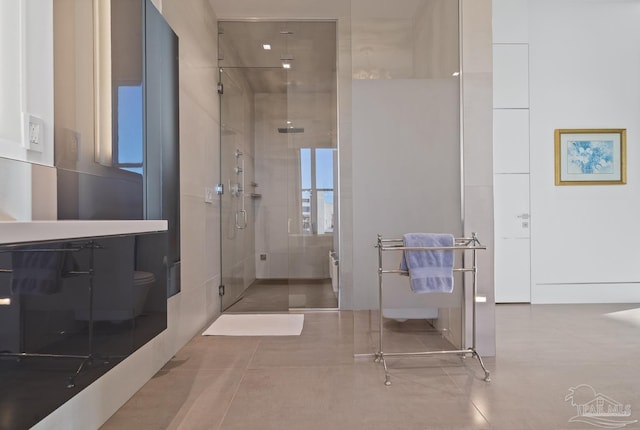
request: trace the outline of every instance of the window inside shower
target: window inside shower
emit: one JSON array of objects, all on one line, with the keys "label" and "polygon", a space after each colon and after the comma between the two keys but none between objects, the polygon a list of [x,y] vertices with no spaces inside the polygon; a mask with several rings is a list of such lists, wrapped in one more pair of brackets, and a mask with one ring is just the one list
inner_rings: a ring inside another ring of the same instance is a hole
[{"label": "window inside shower", "polygon": [[333,181],[334,169],[334,159],[335,149],[329,148],[301,148],[300,154],[301,190],[302,195],[301,202],[302,234],[332,234],[334,227],[334,185]]}]

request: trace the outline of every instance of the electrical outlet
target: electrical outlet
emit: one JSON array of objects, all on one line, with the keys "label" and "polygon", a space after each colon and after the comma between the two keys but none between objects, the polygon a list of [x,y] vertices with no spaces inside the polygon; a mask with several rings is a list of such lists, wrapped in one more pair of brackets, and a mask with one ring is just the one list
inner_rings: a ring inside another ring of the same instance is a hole
[{"label": "electrical outlet", "polygon": [[23,146],[30,151],[39,152],[43,152],[44,142],[44,122],[42,119],[30,114],[23,114],[24,131],[23,134]]}]

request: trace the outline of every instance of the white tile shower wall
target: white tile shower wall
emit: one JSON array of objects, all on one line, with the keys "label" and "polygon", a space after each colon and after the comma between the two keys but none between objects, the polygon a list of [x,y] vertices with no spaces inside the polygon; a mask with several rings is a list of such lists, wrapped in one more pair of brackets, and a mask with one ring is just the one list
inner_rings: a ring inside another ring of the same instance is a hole
[{"label": "white tile shower wall", "polygon": [[291,235],[289,242],[289,277],[300,279],[328,279],[330,276],[326,262],[326,256],[332,245],[332,235]]},{"label": "white tile shower wall", "polygon": [[[314,131],[327,128],[327,124],[330,120],[329,95],[315,94],[255,94],[255,174],[262,197],[256,201],[256,277],[260,279],[273,278],[328,278],[329,274],[326,264],[326,256],[332,245],[331,236],[312,236],[300,235],[300,209],[299,148],[323,146],[331,146],[331,140],[323,143]],[[282,134],[277,131],[292,114],[296,116],[295,123],[305,127],[305,134]],[[266,254],[266,260],[261,260],[260,254]]]},{"label": "white tile shower wall", "polygon": [[444,24],[458,21],[458,2],[449,0],[431,0],[420,3],[413,18],[413,76],[419,78],[441,78],[450,77],[454,72],[459,71],[459,38],[457,26]]}]

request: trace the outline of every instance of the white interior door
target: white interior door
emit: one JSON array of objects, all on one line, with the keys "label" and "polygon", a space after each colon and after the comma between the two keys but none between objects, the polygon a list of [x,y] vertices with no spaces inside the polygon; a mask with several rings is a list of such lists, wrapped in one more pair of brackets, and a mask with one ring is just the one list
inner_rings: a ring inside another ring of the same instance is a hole
[{"label": "white interior door", "polygon": [[503,175],[495,175],[494,186],[495,212],[495,295],[497,303],[531,302],[530,284],[530,220],[529,197],[529,174],[505,174]]}]

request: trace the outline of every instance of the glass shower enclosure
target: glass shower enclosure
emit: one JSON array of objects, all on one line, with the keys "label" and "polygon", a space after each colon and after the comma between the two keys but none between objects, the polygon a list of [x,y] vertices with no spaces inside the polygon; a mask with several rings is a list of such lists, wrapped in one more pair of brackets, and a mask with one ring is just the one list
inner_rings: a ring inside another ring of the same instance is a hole
[{"label": "glass shower enclosure", "polygon": [[[224,292],[221,309],[232,311],[284,311],[294,308],[337,308],[337,292],[332,289],[329,270],[329,255],[334,249],[334,233],[337,216],[334,203],[337,198],[336,22],[302,22],[219,22],[220,110],[220,182],[224,190],[220,200],[221,220],[221,269]],[[232,306],[242,300],[244,306]]]}]

